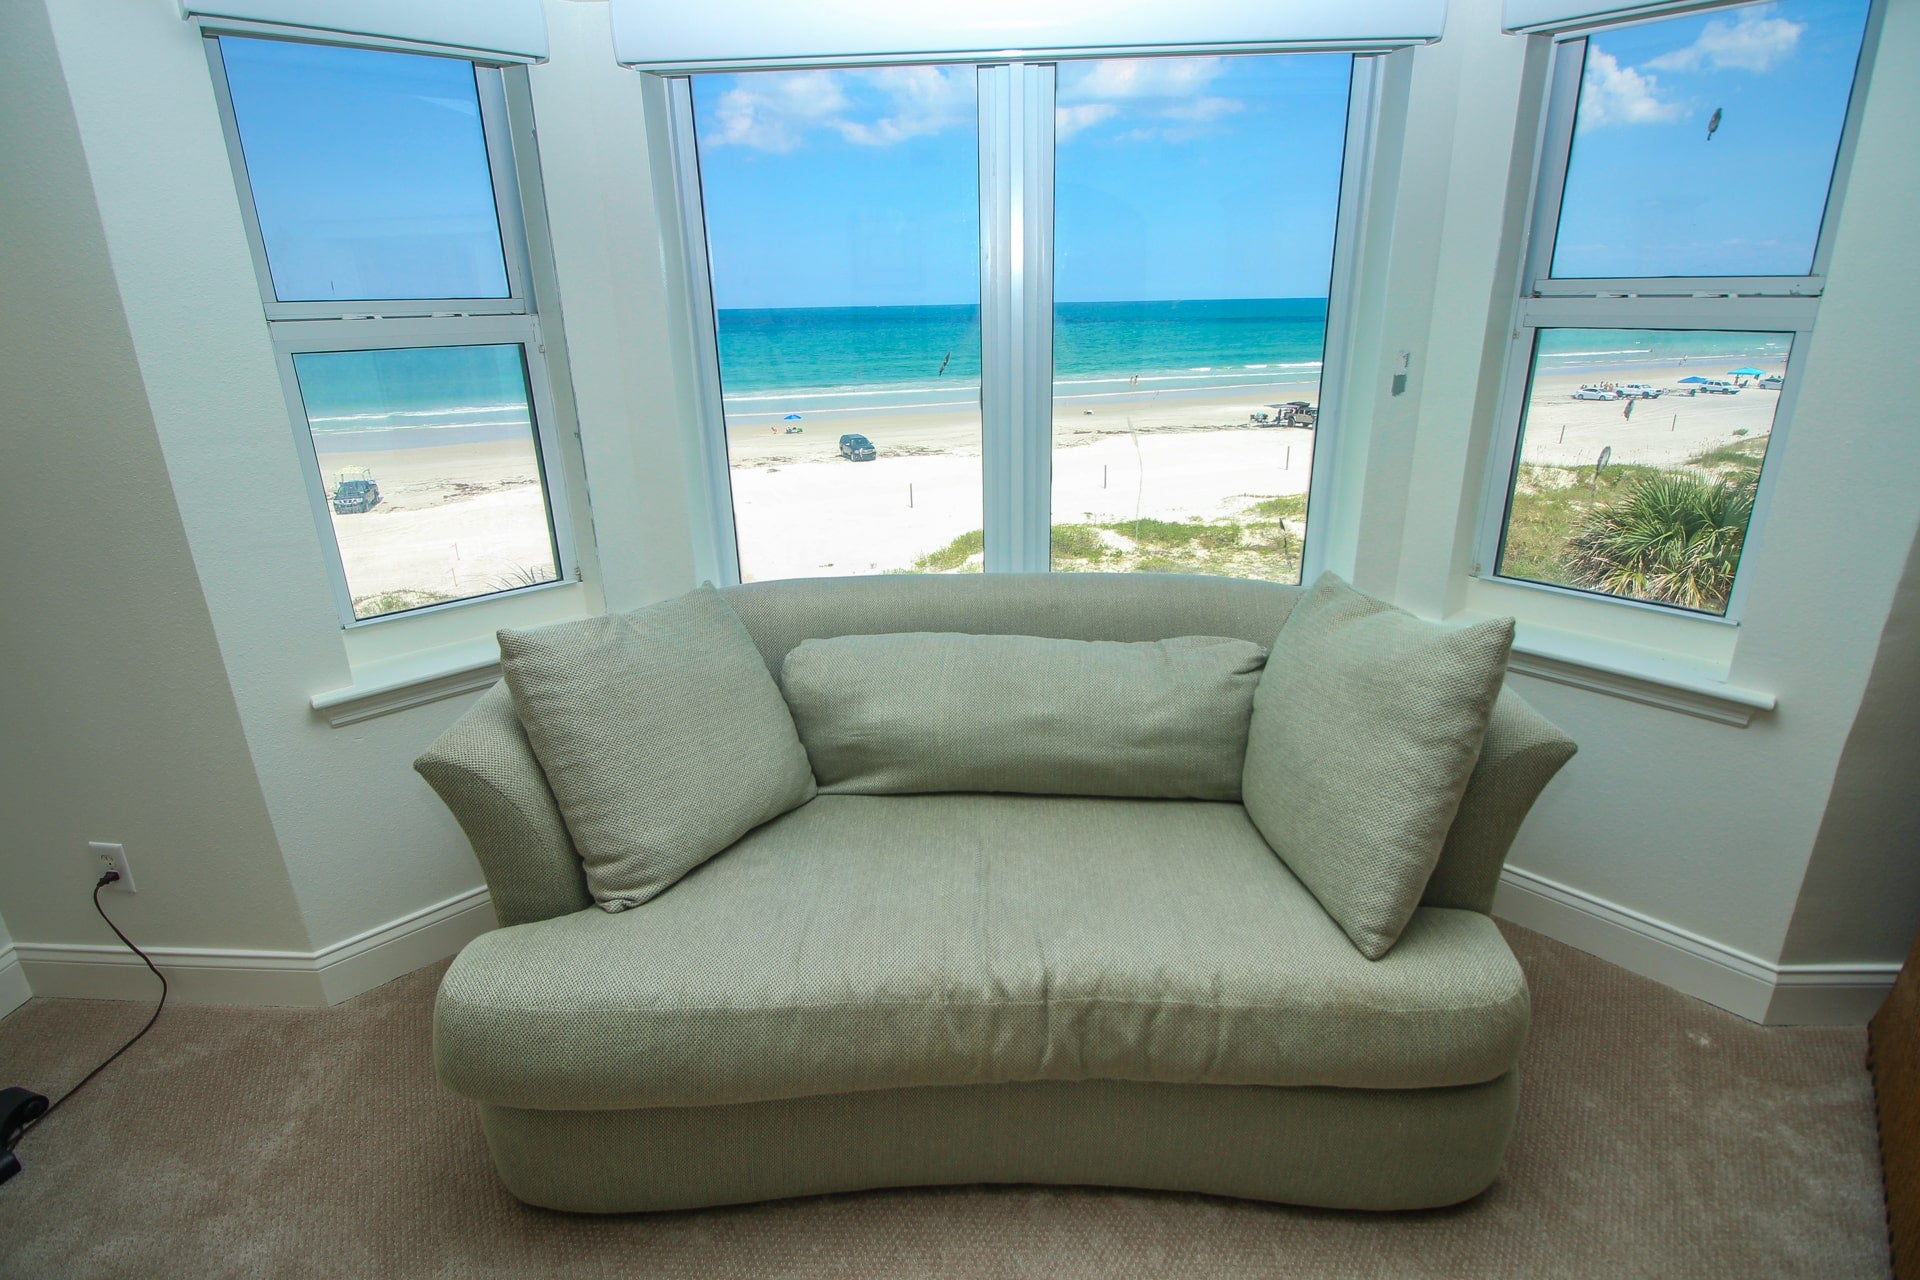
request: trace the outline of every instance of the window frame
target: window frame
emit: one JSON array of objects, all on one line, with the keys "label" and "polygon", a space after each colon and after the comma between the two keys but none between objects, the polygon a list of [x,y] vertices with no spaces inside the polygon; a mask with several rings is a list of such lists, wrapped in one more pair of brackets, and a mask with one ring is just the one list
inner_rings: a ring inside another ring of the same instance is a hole
[{"label": "window frame", "polygon": [[[533,240],[524,203],[531,198],[525,168],[515,153],[532,137],[524,85],[509,85],[508,76],[525,77],[525,67],[514,60],[478,53],[394,47],[390,45],[222,26],[202,28],[223,133],[299,466],[344,632],[575,584],[583,579],[553,376],[539,315]],[[452,59],[472,65],[509,295],[503,298],[383,299],[282,302],[275,292],[220,45],[221,36],[370,49]],[[295,354],[505,345],[519,346],[527,382],[529,415],[556,574],[553,580],[362,618],[355,615],[344,559],[333,527],[330,503],[293,361]]]},{"label": "window frame", "polygon": [[[1751,566],[1762,553],[1779,460],[1788,446],[1800,386],[1814,343],[1815,324],[1851,167],[1886,0],[1870,2],[1809,273],[1797,276],[1557,277],[1550,275],[1570,162],[1589,37],[1624,25],[1643,25],[1673,18],[1671,11],[1588,23],[1549,35],[1553,45],[1536,145],[1518,294],[1513,306],[1471,575],[1482,581],[1723,626],[1740,626],[1753,576]],[[1537,336],[1542,330],[1563,328],[1788,333],[1793,341],[1739,562],[1724,614],[1504,575],[1498,571],[1516,482]],[[1739,7],[1753,0],[1731,0],[1712,9]]]},{"label": "window frame", "polygon": [[[971,67],[977,76],[982,366],[981,415],[984,557],[986,572],[1052,572],[1053,351],[1054,101],[1058,65],[1068,61],[1138,56],[1185,56],[1213,50],[1157,50],[1150,54],[1065,54],[1027,59],[939,59],[940,65]],[[1302,584],[1309,583],[1328,566],[1330,513],[1337,495],[1341,404],[1351,361],[1361,245],[1374,174],[1389,50],[1369,46],[1316,44],[1310,47],[1246,49],[1241,54],[1342,53],[1351,58],[1345,133],[1335,223],[1306,534],[1302,551]],[[717,328],[694,113],[692,73],[665,74],[670,165],[674,180],[695,380],[693,424],[704,478],[710,540],[721,585],[742,581],[725,428]],[[787,69],[757,66],[708,68],[694,74]]]}]

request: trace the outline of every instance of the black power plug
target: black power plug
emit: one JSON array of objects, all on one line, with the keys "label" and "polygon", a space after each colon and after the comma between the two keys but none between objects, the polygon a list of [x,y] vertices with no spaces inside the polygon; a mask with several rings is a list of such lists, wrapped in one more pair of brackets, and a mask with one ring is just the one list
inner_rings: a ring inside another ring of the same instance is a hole
[{"label": "black power plug", "polygon": [[10,1087],[0,1090],[0,1183],[4,1183],[22,1168],[12,1149],[30,1125],[47,1113],[50,1104],[47,1097],[20,1087]]}]

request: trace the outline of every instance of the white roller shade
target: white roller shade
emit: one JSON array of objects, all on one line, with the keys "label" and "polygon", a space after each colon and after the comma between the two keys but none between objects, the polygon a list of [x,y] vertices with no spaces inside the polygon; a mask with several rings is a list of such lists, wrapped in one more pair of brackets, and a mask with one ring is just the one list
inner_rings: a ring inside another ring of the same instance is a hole
[{"label": "white roller shade", "polygon": [[935,4],[904,0],[611,0],[615,54],[621,63],[659,72],[790,66],[971,60],[1008,56],[1044,57],[1194,51],[1245,51],[1291,47],[1385,48],[1437,40],[1444,25],[1447,0],[1186,0],[1176,3],[1135,0],[975,0]]},{"label": "white roller shade", "polygon": [[1742,0],[1656,0],[1650,3],[1623,3],[1619,0],[1503,0],[1503,28],[1509,32],[1544,33],[1721,6]]},{"label": "white roller shade", "polygon": [[541,0],[180,0],[182,15],[216,31],[228,23],[286,29],[291,35],[300,31],[358,36],[499,56],[513,61],[545,61],[549,48]]}]

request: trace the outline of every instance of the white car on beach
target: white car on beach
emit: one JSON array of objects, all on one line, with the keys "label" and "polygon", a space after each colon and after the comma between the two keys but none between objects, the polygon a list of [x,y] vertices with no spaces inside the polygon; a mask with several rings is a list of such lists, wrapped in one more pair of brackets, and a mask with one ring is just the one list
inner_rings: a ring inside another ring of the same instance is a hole
[{"label": "white car on beach", "polygon": [[1617,393],[1608,389],[1592,386],[1584,386],[1572,394],[1572,398],[1580,400],[1587,400],[1610,401],[1618,398]]},{"label": "white car on beach", "polygon": [[1655,387],[1649,384],[1639,383],[1621,385],[1617,390],[1618,395],[1624,398],[1635,398],[1648,399],[1657,398],[1664,393],[1664,389]]}]

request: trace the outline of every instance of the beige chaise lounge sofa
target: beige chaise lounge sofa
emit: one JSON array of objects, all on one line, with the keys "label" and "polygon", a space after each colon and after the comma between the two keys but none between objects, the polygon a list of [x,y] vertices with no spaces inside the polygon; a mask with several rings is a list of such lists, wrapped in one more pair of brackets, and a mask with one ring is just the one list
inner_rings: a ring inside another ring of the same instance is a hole
[{"label": "beige chaise lounge sofa", "polygon": [[[616,914],[594,908],[567,828],[504,687],[485,694],[418,763],[473,841],[501,927],[469,944],[446,975],[435,1016],[436,1059],[444,1083],[479,1104],[497,1170],[515,1195],[538,1206],[594,1212],[670,1209],[895,1185],[1028,1181],[1176,1189],[1323,1206],[1380,1209],[1438,1206],[1472,1197],[1495,1179],[1514,1117],[1529,996],[1519,967],[1487,913],[1508,846],[1539,791],[1573,752],[1573,744],[1511,692],[1500,693],[1472,778],[1418,909],[1390,952],[1368,961],[1277,858],[1238,803],[1057,796],[823,794],[751,833],[650,902]],[[1128,641],[1206,634],[1272,645],[1301,590],[1228,578],[1062,575],[845,579],[754,584],[723,591],[773,673],[803,639],[880,633],[957,632]]]}]

